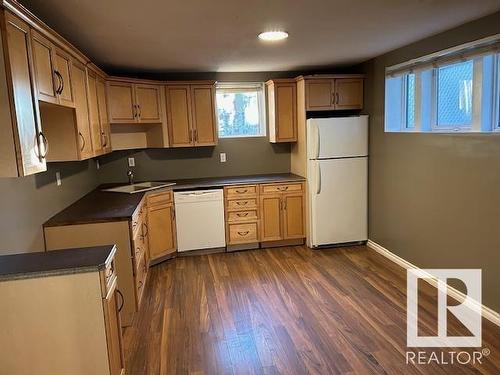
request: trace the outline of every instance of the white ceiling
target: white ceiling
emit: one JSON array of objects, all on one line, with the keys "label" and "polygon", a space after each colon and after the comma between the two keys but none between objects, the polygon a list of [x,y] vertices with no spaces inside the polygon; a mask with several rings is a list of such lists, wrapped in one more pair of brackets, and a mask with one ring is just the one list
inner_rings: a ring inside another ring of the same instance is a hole
[{"label": "white ceiling", "polygon": [[[358,63],[404,45],[499,10],[500,0],[239,0],[21,0],[29,9],[82,50],[99,65],[110,68],[144,71],[203,71],[208,72],[301,70],[326,66]],[[287,41],[271,44],[258,40],[257,33],[275,28],[284,29],[291,34]]]}]

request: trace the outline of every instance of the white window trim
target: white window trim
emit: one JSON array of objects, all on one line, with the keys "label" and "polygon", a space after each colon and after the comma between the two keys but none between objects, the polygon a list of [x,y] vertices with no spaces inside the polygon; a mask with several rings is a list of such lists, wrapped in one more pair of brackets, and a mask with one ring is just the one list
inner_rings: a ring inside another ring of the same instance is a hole
[{"label": "white window trim", "polygon": [[492,127],[494,132],[500,132],[500,53],[494,54],[493,77],[494,86],[493,99],[493,113],[492,117],[493,121]]},{"label": "white window trim", "polygon": [[240,135],[222,136],[219,132],[219,119],[217,103],[217,98],[216,101],[216,113],[217,131],[220,139],[243,138],[267,138],[267,118],[265,98],[265,84],[262,82],[218,82],[216,85],[216,98],[217,96],[217,90],[228,92],[241,92],[256,91],[258,94],[258,100],[257,102],[259,114],[260,134],[254,135]]}]

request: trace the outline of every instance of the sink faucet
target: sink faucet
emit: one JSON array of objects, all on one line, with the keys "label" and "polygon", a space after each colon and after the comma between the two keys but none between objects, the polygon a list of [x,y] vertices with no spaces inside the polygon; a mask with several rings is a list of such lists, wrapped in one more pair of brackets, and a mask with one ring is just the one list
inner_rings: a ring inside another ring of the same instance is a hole
[{"label": "sink faucet", "polygon": [[131,184],[132,186],[134,179],[134,175],[132,171],[133,170],[128,170],[127,173],[128,178],[130,186]]}]

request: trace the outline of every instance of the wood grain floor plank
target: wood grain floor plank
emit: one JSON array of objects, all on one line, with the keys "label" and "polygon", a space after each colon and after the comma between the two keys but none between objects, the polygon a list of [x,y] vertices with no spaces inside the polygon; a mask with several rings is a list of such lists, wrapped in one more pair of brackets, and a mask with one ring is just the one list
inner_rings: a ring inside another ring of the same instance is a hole
[{"label": "wood grain floor plank", "polygon": [[[133,325],[126,329],[124,337],[127,375],[149,375],[194,374],[201,375],[280,374],[291,375],[298,374],[500,374],[500,328],[485,320],[483,324],[483,347],[492,351],[480,365],[407,365],[405,360],[406,348],[406,271],[364,246],[317,250],[297,246],[176,258],[151,268],[140,311]],[[435,325],[435,293],[425,286],[419,309],[425,333]],[[451,321],[450,333],[463,332],[459,323]]]}]

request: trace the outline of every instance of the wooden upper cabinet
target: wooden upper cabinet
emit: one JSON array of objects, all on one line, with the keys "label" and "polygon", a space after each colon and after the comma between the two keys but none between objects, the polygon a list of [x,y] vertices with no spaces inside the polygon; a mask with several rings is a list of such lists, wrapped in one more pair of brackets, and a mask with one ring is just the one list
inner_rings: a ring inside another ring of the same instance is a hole
[{"label": "wooden upper cabinet", "polygon": [[38,92],[38,99],[49,103],[58,104],[58,100],[56,90],[57,85],[55,76],[54,59],[55,47],[51,42],[36,31],[32,31],[32,42],[33,56]]},{"label": "wooden upper cabinet", "polygon": [[2,133],[0,140],[0,177],[13,177],[29,175],[46,170],[46,160],[47,146],[46,139],[42,132],[39,110],[36,99],[37,90],[32,61],[30,30],[29,25],[9,12],[0,10],[0,16],[5,18],[5,29],[0,29],[0,34],[7,32],[6,36],[0,35],[1,48],[4,52],[0,54],[0,104],[2,108],[0,112],[0,129]]},{"label": "wooden upper cabinet", "polygon": [[324,80],[311,80],[306,82],[306,109],[311,111],[320,110],[334,110],[334,94],[333,89],[334,85],[333,80],[326,79]]},{"label": "wooden upper cabinet", "polygon": [[193,141],[195,146],[208,146],[216,144],[217,134],[215,114],[215,87],[212,85],[191,85],[192,113]]},{"label": "wooden upper cabinet", "polygon": [[135,101],[136,105],[138,122],[143,123],[158,123],[162,122],[161,103],[160,86],[140,84],[136,84],[134,88],[135,90]]},{"label": "wooden upper cabinet", "polygon": [[87,89],[87,73],[86,68],[82,63],[73,62],[72,70],[73,80],[73,87],[75,107],[75,113],[78,136],[77,142],[80,155],[80,159],[86,159],[93,156],[90,123]]},{"label": "wooden upper cabinet", "polygon": [[88,100],[89,106],[90,128],[92,143],[92,147],[94,155],[98,155],[102,154],[104,149],[102,136],[101,131],[99,109],[97,94],[97,76],[92,70],[88,70],[87,76]]},{"label": "wooden upper cabinet", "polygon": [[336,110],[347,110],[362,109],[363,105],[363,77],[353,75],[348,77],[316,78],[306,78],[306,110],[311,111]]},{"label": "wooden upper cabinet", "polygon": [[36,31],[32,30],[31,35],[34,65],[38,91],[38,100],[50,103],[55,104],[73,107],[74,103],[71,78],[71,57],[52,43],[46,38]]},{"label": "wooden upper cabinet", "polygon": [[206,146],[217,145],[217,124],[215,114],[215,88],[214,84],[200,84],[192,83],[190,84],[167,84],[166,89],[167,115],[167,121],[169,132],[170,146],[175,147]]},{"label": "wooden upper cabinet", "polygon": [[116,124],[146,123],[162,123],[161,88],[162,86],[137,83],[114,81],[108,81],[108,87],[110,122]]},{"label": "wooden upper cabinet", "polygon": [[266,83],[269,115],[269,130],[270,142],[274,143],[283,142],[293,142],[297,141],[297,85],[294,79],[271,80]]},{"label": "wooden upper cabinet", "polygon": [[103,152],[108,153],[112,151],[111,142],[111,133],[110,124],[108,116],[108,108],[106,90],[106,81],[98,76],[96,85],[97,93],[97,100],[99,116],[99,120],[100,130],[102,142]]},{"label": "wooden upper cabinet", "polygon": [[133,84],[124,82],[116,82],[112,81],[108,83],[109,106],[110,120],[111,123],[129,123],[136,122],[136,113],[134,93]]},{"label": "wooden upper cabinet", "polygon": [[335,93],[336,97],[335,108],[340,110],[341,109],[347,110],[350,109],[363,109],[363,79],[361,78],[350,79],[344,78],[346,79],[335,79]]},{"label": "wooden upper cabinet", "polygon": [[169,132],[169,136],[170,146],[175,147],[180,147],[193,146],[192,132],[190,104],[191,100],[191,93],[189,85],[167,85],[166,88],[167,114],[167,121]]}]

